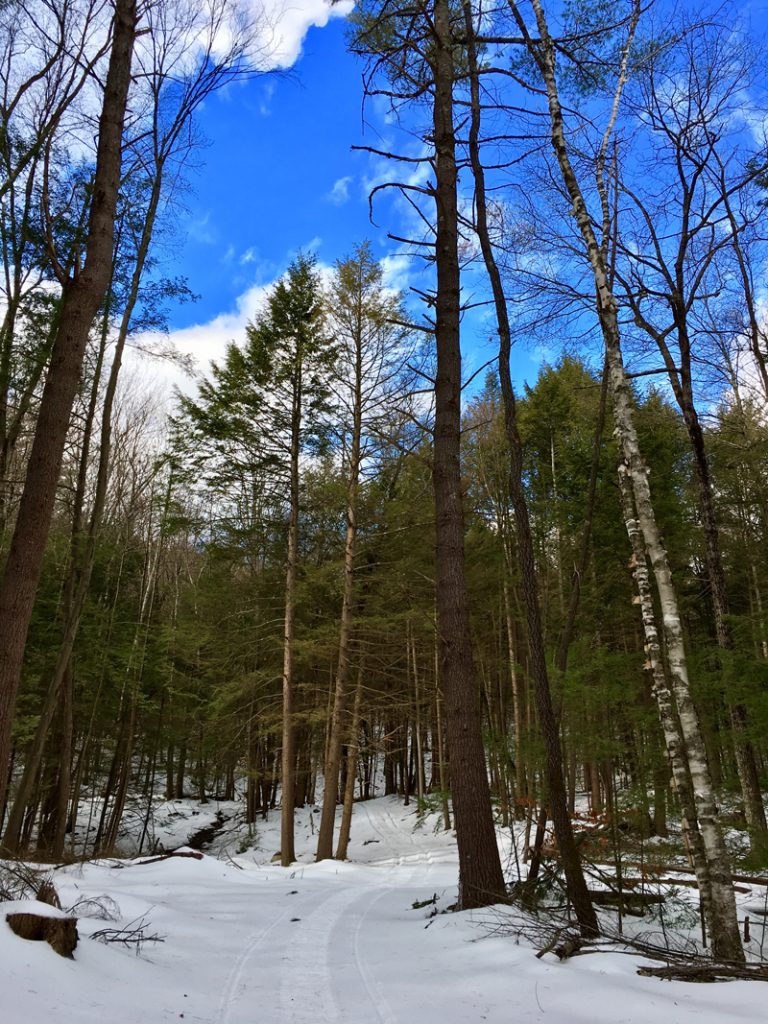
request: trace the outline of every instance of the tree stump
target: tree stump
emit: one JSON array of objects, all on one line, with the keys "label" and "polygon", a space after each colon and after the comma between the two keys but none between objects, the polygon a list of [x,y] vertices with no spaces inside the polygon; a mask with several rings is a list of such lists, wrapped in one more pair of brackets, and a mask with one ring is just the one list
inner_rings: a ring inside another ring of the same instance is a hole
[{"label": "tree stump", "polygon": [[48,905],[44,905],[37,901],[13,902],[14,909],[6,915],[6,921],[13,932],[21,938],[33,941],[46,941],[59,955],[71,958],[78,942],[77,919],[63,913]]}]

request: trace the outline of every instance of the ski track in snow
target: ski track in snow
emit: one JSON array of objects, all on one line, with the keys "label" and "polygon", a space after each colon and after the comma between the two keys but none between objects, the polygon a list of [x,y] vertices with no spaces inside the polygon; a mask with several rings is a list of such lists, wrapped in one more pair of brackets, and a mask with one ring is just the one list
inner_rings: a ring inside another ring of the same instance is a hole
[{"label": "ski track in snow", "polygon": [[266,939],[291,915],[295,915],[298,907],[303,906],[306,901],[302,901],[298,904],[294,903],[267,927],[255,930],[247,938],[245,944],[230,971],[223,989],[218,1011],[215,1018],[215,1024],[229,1024],[231,1011],[247,988],[247,979],[243,980],[244,973]]},{"label": "ski track in snow", "polygon": [[[389,810],[375,818],[362,803],[365,821],[360,824],[371,829],[396,855],[370,864],[363,875],[329,876],[321,889],[302,896],[268,926],[250,934],[225,983],[214,1024],[239,1024],[253,1021],[255,1005],[259,1005],[259,1024],[357,1024],[363,1021],[381,1024],[399,1024],[365,955],[362,938],[378,903],[402,895],[419,867],[429,870],[434,862],[431,851],[420,849],[416,838],[395,821]],[[269,939],[270,948],[269,962],[281,964],[278,978],[260,964],[260,955]],[[259,997],[268,988],[279,995],[276,1006],[264,1006]],[[407,853],[399,852],[405,843]]]},{"label": "ski track in snow", "polygon": [[[296,1024],[329,1024],[346,1019],[341,1010],[339,968],[343,973],[344,985],[349,980],[348,967],[343,962],[343,954],[334,944],[333,939],[347,929],[349,908],[362,898],[356,887],[346,887],[322,900],[308,916],[299,923],[281,959],[285,969],[281,972],[279,1000],[280,1010],[278,1019]],[[370,1009],[377,1015],[377,1006],[372,1003]],[[368,898],[368,893],[363,893],[362,899]]]},{"label": "ski track in snow", "polygon": [[[263,1024],[282,1022],[293,1024],[358,1024],[363,1020],[397,1024],[360,951],[360,934],[370,911],[377,902],[396,891],[384,881],[348,884],[348,879],[337,878],[327,891],[306,896],[295,902],[269,926],[250,934],[224,985],[214,1024],[236,1024],[253,1020],[254,1006],[259,1005],[259,1021]],[[279,977],[275,978],[271,967],[266,969],[260,963],[260,954],[270,939],[269,964],[280,963]],[[278,993],[278,1006],[271,1007],[262,1005],[261,995],[266,989]]]},{"label": "ski track in snow", "polygon": [[[151,862],[133,871],[113,871],[124,864],[103,862],[64,868],[56,879],[67,902],[106,892],[124,906],[119,920],[132,921],[150,913],[166,944],[143,951],[139,958],[121,947],[82,942],[73,961],[59,958],[43,943],[29,943],[0,928],[0,1024],[174,1024],[296,1024],[546,1024],[747,1024],[764,1018],[762,987],[740,981],[726,986],[699,986],[641,978],[636,973],[639,958],[608,954],[555,964],[554,957],[536,958],[533,948],[491,914],[432,916],[422,905],[436,891],[438,904],[454,898],[458,856],[453,836],[440,830],[439,814],[418,815],[387,797],[355,804],[350,862],[311,862],[315,841],[310,813],[299,819],[300,861],[287,871],[269,861],[279,844],[277,821],[260,826],[258,849],[229,866],[210,857]],[[749,909],[764,906],[764,890],[754,890]],[[83,938],[101,926],[83,917]]]}]

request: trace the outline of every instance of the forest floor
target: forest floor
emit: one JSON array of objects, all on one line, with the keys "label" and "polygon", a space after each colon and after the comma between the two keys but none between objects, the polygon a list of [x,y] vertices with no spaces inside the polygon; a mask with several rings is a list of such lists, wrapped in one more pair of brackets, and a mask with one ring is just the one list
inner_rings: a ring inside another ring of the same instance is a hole
[{"label": "forest floor", "polygon": [[[440,831],[437,814],[422,816],[392,797],[355,804],[349,862],[313,863],[318,815],[309,808],[297,814],[298,863],[287,869],[271,862],[279,841],[279,812],[258,824],[255,839],[233,841],[226,805],[169,804],[156,818],[167,848],[202,831],[214,856],[88,862],[56,868],[52,877],[65,908],[78,904],[80,942],[71,961],[42,943],[26,942],[0,926],[3,1024],[158,1024],[181,1020],[198,1024],[523,1024],[652,1024],[710,1024],[763,1019],[767,989],[764,983],[740,981],[702,985],[638,976],[637,969],[647,963],[637,952],[602,952],[559,961],[551,952],[538,959],[542,931],[521,927],[521,912],[501,907],[475,912],[443,913],[456,900],[457,858],[453,834]],[[96,931],[142,929],[143,945],[90,941]],[[740,916],[766,899],[762,887],[740,895]],[[98,906],[112,910],[113,921],[105,921]],[[511,844],[500,836],[508,860]]]}]

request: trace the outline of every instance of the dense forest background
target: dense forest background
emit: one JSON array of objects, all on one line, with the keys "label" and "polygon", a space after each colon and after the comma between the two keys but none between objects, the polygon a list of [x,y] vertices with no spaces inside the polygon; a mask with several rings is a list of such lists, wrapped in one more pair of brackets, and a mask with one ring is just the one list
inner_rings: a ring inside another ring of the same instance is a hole
[{"label": "dense forest background", "polygon": [[[763,798],[768,762],[768,386],[764,281],[768,154],[766,149],[764,53],[752,27],[732,9],[706,12],[632,3],[363,4],[350,19],[349,44],[360,55],[369,102],[384,100],[402,118],[403,150],[393,153],[391,182],[410,218],[395,242],[426,264],[427,290],[397,294],[364,239],[329,268],[300,252],[228,350],[166,414],[154,396],[120,372],[126,347],[160,325],[186,288],[164,255],[200,103],[228,81],[258,72],[259,38],[244,20],[221,36],[230,6],[223,0],[194,15],[177,3],[10,2],[0,4],[0,223],[3,269],[0,339],[0,517],[3,728],[3,850],[9,854],[87,857],[118,849],[126,805],[140,809],[142,850],[157,798],[242,799],[245,820],[324,800],[318,857],[334,853],[334,806],[385,791],[441,810],[446,828],[475,829],[455,791],[474,763],[487,778],[497,822],[518,821],[539,857],[547,818],[564,811],[588,813],[635,837],[703,834],[702,870],[712,873],[723,828],[739,861],[764,869],[768,844]],[[501,342],[500,358],[461,380],[457,340],[471,329]],[[532,384],[509,380],[509,345],[545,345],[549,356]],[[99,121],[96,152],[72,144],[78,130]],[[459,646],[471,666],[460,680],[451,674]],[[462,745],[477,721],[483,757]],[[290,824],[284,819],[283,862],[293,860]],[[335,855],[344,857],[350,824],[346,815]],[[74,828],[87,805],[91,829]],[[702,798],[705,773],[717,805]]]}]

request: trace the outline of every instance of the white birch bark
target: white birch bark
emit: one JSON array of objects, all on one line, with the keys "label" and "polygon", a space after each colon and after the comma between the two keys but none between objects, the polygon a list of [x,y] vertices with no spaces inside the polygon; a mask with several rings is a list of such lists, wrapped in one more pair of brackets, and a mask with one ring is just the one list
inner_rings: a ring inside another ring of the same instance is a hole
[{"label": "white birch bark", "polygon": [[[613,402],[614,428],[632,494],[645,550],[652,568],[662,615],[664,639],[672,693],[676,704],[693,790],[696,815],[707,864],[699,879],[702,893],[708,892],[709,924],[715,958],[743,963],[744,954],[739,933],[729,859],[717,819],[715,799],[702,733],[690,690],[681,619],[667,554],[657,523],[648,482],[648,470],[641,453],[635,426],[631,393],[623,362],[616,300],[612,290],[604,248],[598,242],[580,184],[570,160],[556,78],[554,48],[541,0],[531,0],[540,40],[532,41],[514,0],[508,2],[541,73],[547,96],[552,144],[593,273],[597,299],[597,308],[606,348],[610,390]],[[605,186],[601,179],[604,156],[626,77],[627,60],[622,65],[609,125],[604,136],[598,168],[598,185],[605,208]]]}]

